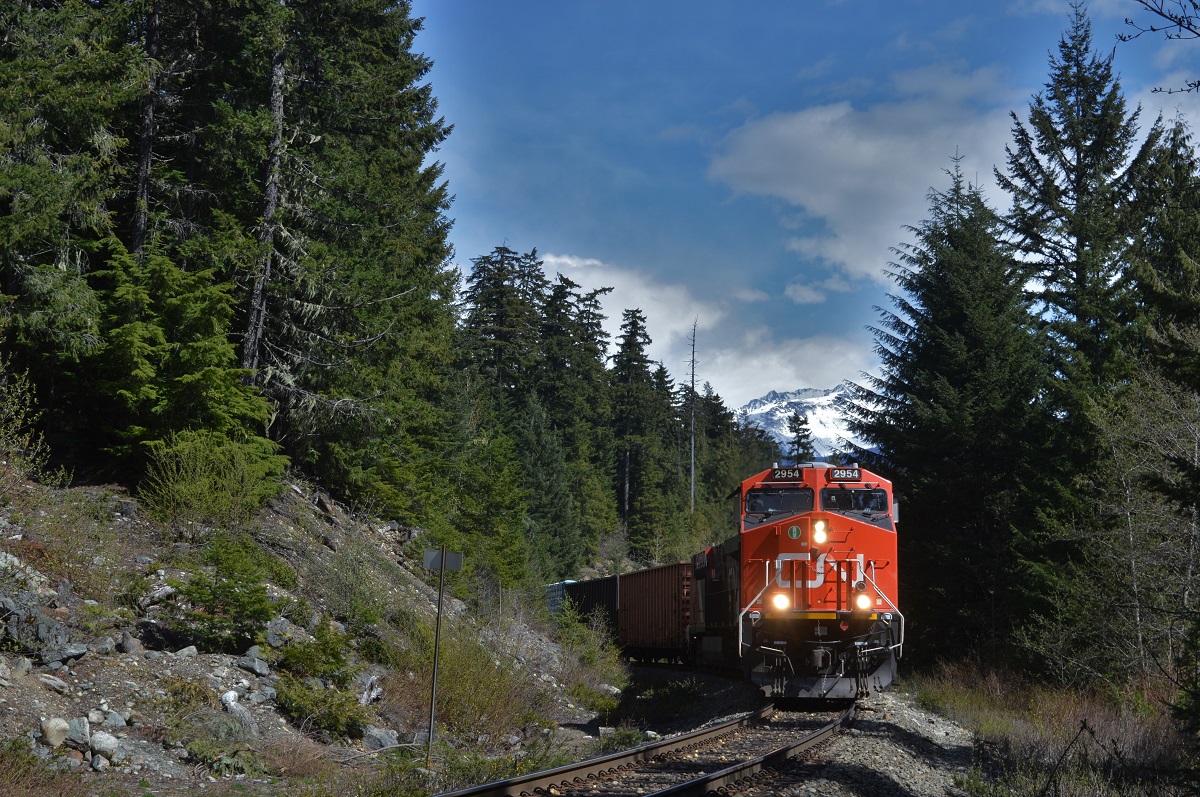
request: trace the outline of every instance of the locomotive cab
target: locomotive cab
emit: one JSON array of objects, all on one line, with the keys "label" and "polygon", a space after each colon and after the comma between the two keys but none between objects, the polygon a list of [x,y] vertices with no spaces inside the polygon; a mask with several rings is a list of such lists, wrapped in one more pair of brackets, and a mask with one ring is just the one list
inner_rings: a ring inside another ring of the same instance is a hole
[{"label": "locomotive cab", "polygon": [[702,613],[701,660],[736,660],[750,679],[772,698],[855,698],[885,687],[895,678],[895,660],[902,650],[904,621],[897,604],[896,517],[890,482],[860,468],[804,466],[771,469],[744,481],[737,494],[739,535],[703,553],[703,568],[695,568]]}]

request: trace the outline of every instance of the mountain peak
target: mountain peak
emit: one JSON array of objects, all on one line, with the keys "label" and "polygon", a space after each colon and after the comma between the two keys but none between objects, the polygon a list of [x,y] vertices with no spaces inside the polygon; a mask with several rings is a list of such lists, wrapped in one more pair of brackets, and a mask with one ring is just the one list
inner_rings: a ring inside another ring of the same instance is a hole
[{"label": "mountain peak", "polygon": [[832,452],[843,449],[847,440],[858,446],[863,444],[851,435],[844,420],[835,405],[846,389],[842,386],[829,389],[804,388],[792,391],[771,391],[761,397],[747,402],[740,410],[750,423],[764,430],[782,444],[786,445],[788,439],[787,422],[793,411],[806,418],[812,435],[814,448],[819,457],[826,457]]}]

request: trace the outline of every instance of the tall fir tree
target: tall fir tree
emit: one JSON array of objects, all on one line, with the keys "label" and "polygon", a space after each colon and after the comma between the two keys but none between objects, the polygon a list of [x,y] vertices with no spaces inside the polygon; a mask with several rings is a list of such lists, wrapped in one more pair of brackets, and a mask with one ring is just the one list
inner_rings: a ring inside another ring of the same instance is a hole
[{"label": "tall fir tree", "polygon": [[881,325],[873,329],[883,372],[861,384],[849,383],[842,408],[852,432],[875,444],[879,452],[859,451],[858,455],[892,476],[906,509],[900,543],[905,561],[902,589],[918,637],[924,628],[927,635],[917,647],[933,657],[980,650],[998,654],[1013,637],[1016,622],[1041,605],[1038,596],[1048,577],[1039,560],[1040,544],[1035,537],[1041,477],[1054,461],[1047,446],[1048,416],[1040,400],[1048,376],[1041,356],[1043,348],[1022,290],[1023,280],[1001,242],[1001,220],[985,203],[979,190],[966,183],[956,163],[948,191],[930,193],[930,217],[912,230],[917,242],[900,248],[892,276],[902,292],[891,297],[896,311],[880,311]]},{"label": "tall fir tree", "polygon": [[646,318],[639,309],[625,310],[612,370],[613,392],[614,444],[618,517],[625,525],[631,551],[642,560],[652,560],[660,550],[666,499],[660,489],[666,477],[664,442],[665,423],[671,415],[671,395],[666,394],[656,366],[649,358],[646,351],[651,342],[646,326]]},{"label": "tall fir tree", "polygon": [[788,454],[794,463],[798,463],[812,461],[815,457],[812,435],[806,416],[801,416],[798,411],[794,410],[787,420],[787,430],[789,434],[788,445]]},{"label": "tall fir tree", "polygon": [[522,255],[504,246],[497,246],[491,253],[472,259],[473,270],[466,280],[463,297],[466,308],[462,329],[463,347],[482,375],[500,391],[497,398],[506,403],[512,412],[520,412],[527,395],[535,389],[542,351],[540,343],[543,308],[547,300],[548,284],[535,249]]},{"label": "tall fir tree", "polygon": [[1043,91],[1030,102],[1028,125],[1013,112],[1013,142],[1007,149],[1007,168],[994,170],[998,185],[1013,197],[1007,220],[1028,279],[1035,283],[1039,317],[1046,319],[1051,361],[1060,378],[1055,383],[1055,399],[1065,420],[1059,445],[1074,452],[1077,469],[1085,472],[1097,455],[1094,430],[1087,420],[1091,403],[1107,401],[1107,394],[1127,376],[1134,361],[1128,323],[1132,309],[1126,270],[1126,248],[1137,227],[1136,213],[1128,198],[1134,195],[1143,165],[1157,135],[1153,135],[1135,152],[1140,107],[1130,112],[1112,66],[1113,55],[1101,56],[1093,50],[1090,20],[1082,3],[1074,2],[1069,26],[1050,61],[1050,75]]}]

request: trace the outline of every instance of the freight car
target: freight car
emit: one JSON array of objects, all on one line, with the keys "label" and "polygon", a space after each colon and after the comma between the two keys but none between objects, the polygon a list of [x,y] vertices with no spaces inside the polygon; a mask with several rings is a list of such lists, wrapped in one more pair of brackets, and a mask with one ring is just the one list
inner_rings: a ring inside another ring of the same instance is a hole
[{"label": "freight car", "polygon": [[591,616],[597,613],[603,618],[625,656],[642,661],[685,661],[689,647],[689,630],[693,624],[696,605],[693,593],[693,568],[691,564],[680,562],[605,578],[563,584],[563,597],[571,600],[581,616]]},{"label": "freight car", "polygon": [[725,669],[738,668],[771,698],[857,698],[891,684],[904,643],[904,620],[897,603],[896,525],[899,520],[890,482],[862,468],[809,464],[792,467],[774,467],[750,477],[730,496],[736,500],[737,534],[695,555],[694,560],[591,581],[566,583],[562,591],[584,615],[599,610],[615,630],[616,640],[628,657],[642,659],[685,660],[701,666]]}]

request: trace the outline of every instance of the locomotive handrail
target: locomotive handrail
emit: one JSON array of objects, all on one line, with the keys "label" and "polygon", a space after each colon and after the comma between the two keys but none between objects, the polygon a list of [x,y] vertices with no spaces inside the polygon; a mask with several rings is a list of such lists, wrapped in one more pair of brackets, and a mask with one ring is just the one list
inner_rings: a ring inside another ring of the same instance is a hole
[{"label": "locomotive handrail", "polygon": [[900,619],[900,637],[898,643],[889,647],[897,650],[897,655],[902,657],[902,650],[905,638],[905,619],[903,614],[896,605],[890,598],[877,584],[872,577],[864,571],[862,575],[882,598]]},{"label": "locomotive handrail", "polygon": [[764,560],[764,569],[765,583],[763,589],[752,599],[748,603],[740,612],[738,618],[738,652],[739,658],[742,654],[743,649],[751,646],[743,641],[743,637],[744,619],[746,615],[771,585],[770,573],[771,565],[771,560]]},{"label": "locomotive handrail", "polygon": [[769,647],[761,644],[758,649],[765,652],[773,654],[787,662],[788,669],[790,670],[792,675],[795,676],[796,672],[789,655],[781,649]]}]

